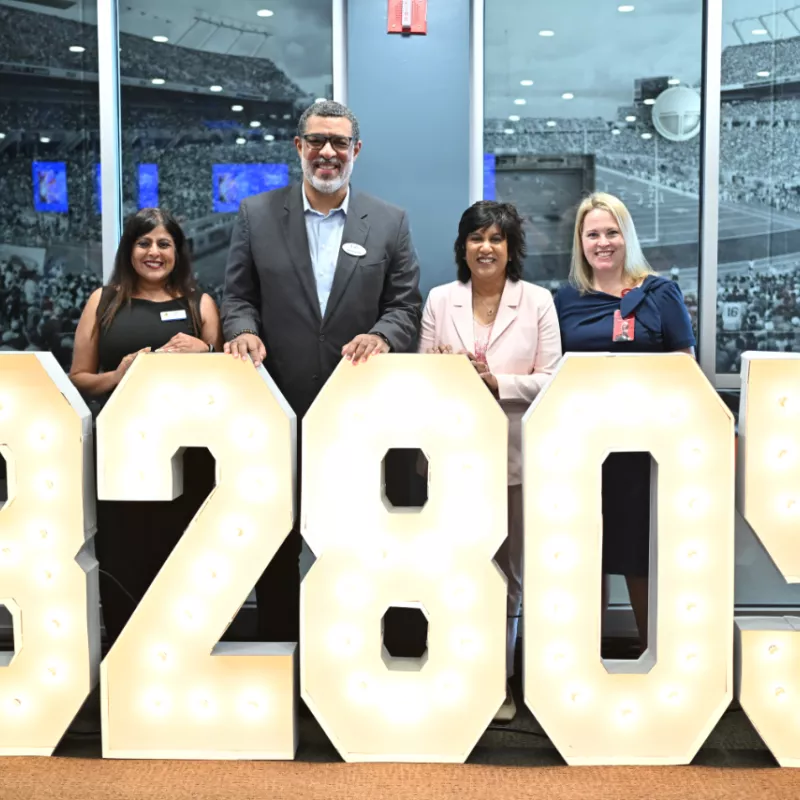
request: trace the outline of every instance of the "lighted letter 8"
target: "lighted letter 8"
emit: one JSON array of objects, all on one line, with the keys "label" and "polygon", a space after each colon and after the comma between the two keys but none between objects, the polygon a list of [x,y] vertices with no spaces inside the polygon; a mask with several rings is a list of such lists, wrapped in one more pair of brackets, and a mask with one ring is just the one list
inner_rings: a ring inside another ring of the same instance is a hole
[{"label": "lighted letter 8", "polygon": [[216,643],[293,525],[295,417],[264,370],[226,355],[162,354],[137,358],[98,419],[98,492],[100,499],[169,500],[181,493],[182,473],[174,456],[186,447],[208,447],[216,459],[217,485],[184,534],[101,666],[103,749],[105,757],[156,758],[292,758],[296,749],[294,678],[296,644],[264,644]]},{"label": "lighted letter 8", "polygon": [[[800,355],[746,353],[742,358],[742,389],[739,420],[738,499],[739,509],[788,583],[800,582],[800,414]],[[781,766],[800,767],[800,618],[736,618],[737,695],[742,707]]]},{"label": "lighted letter 8", "polygon": [[[464,761],[503,701],[505,684],[506,581],[491,559],[506,535],[507,479],[507,419],[464,356],[382,355],[356,367],[344,361],[327,383],[303,422],[302,533],[318,558],[303,582],[301,594],[301,682],[303,697],[345,761]],[[390,508],[381,491],[381,462],[391,448],[421,448],[429,462],[428,502],[418,513]],[[424,607],[429,621],[427,658],[416,662],[391,658],[382,648],[381,619],[388,608],[411,603]]]},{"label": "lighted letter 8", "polygon": [[0,600],[13,614],[16,654],[3,654],[0,676],[0,752],[4,755],[50,755],[97,680],[100,650],[96,563],[85,547],[94,527],[91,417],[88,408],[50,353],[0,354],[0,444],[7,466],[8,499],[0,513]]},{"label": "lighted letter 8", "polygon": [[[525,488],[524,659],[526,702],[568,764],[673,764],[690,762],[730,702],[732,690],[733,527],[733,418],[692,359],[684,354],[613,356],[597,354],[565,356],[551,383],[526,415],[523,430]],[[602,519],[601,510],[601,466],[610,451],[650,451],[655,462],[652,519],[657,526],[657,547],[651,549],[650,638],[657,645],[638,662],[620,661],[603,664],[600,657]]]}]

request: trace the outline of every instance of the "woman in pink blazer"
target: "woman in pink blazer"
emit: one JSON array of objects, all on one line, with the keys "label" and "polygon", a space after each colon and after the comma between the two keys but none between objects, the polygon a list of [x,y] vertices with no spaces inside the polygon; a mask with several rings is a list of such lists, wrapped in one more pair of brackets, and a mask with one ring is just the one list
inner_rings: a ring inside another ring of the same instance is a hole
[{"label": "woman in pink blazer", "polygon": [[[497,554],[497,561],[508,579],[507,677],[514,675],[514,654],[522,596],[522,551],[523,529],[521,473],[521,420],[524,413],[550,378],[562,354],[558,320],[550,291],[521,280],[525,253],[525,236],[520,216],[513,205],[480,200],[462,214],[455,247],[458,280],[431,290],[423,312],[419,352],[466,354],[489,390],[497,399],[509,418],[508,467],[508,537]],[[517,711],[509,684],[506,699],[495,720],[510,721]]]}]

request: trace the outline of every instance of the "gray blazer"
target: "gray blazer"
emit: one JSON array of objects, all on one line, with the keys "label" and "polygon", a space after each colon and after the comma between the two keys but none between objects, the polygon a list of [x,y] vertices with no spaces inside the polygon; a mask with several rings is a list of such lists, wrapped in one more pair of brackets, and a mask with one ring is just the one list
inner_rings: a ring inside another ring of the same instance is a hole
[{"label": "gray blazer", "polygon": [[412,245],[406,212],[367,194],[352,190],[341,243],[358,243],[366,249],[366,256],[356,257],[340,251],[325,315],[321,316],[305,226],[301,184],[248,197],[242,202],[233,233],[226,269],[222,311],[224,336],[228,341],[245,328],[260,332],[267,351],[265,366],[300,419],[304,414],[341,359],[341,348],[359,333],[380,333],[389,341],[392,353],[408,351],[414,346],[420,323],[419,265]]}]

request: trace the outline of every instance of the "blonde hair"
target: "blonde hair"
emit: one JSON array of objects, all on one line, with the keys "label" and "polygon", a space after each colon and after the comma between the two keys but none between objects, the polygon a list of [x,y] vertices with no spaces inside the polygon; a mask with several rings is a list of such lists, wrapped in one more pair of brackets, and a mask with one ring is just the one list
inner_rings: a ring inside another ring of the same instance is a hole
[{"label": "blonde hair", "polygon": [[587,213],[597,209],[606,211],[614,217],[625,242],[625,259],[623,267],[625,276],[632,284],[636,284],[653,272],[642,251],[631,215],[622,201],[613,195],[601,192],[596,192],[585,198],[578,207],[574,231],[573,244],[569,280],[582,294],[593,291],[593,271],[585,256],[582,243],[582,228]]}]

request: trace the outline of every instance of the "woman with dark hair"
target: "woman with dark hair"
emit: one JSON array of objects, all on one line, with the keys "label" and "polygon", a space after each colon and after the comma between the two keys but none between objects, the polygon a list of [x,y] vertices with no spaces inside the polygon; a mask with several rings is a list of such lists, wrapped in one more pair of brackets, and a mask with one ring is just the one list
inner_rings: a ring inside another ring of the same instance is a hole
[{"label": "woman with dark hair", "polygon": [[[215,302],[207,293],[200,296],[194,279],[186,236],[172,215],[164,209],[143,209],[127,221],[116,255],[113,273],[108,285],[91,293],[77,326],[70,378],[81,393],[104,404],[138,355],[149,352],[212,352],[222,347],[220,316]],[[100,587],[103,616],[109,646],[114,642],[213,484],[213,461],[206,451],[188,449],[185,454],[184,495],[172,502],[99,502],[96,552],[101,571]]]},{"label": "woman with dark hair", "polygon": [[[514,656],[522,594],[522,543],[521,422],[523,414],[548,381],[561,356],[560,332],[552,297],[548,290],[522,280],[525,251],[525,234],[520,217],[514,205],[481,200],[465,211],[461,219],[454,248],[458,280],[431,290],[423,313],[419,349],[423,353],[465,353],[482,380],[498,401],[509,418],[508,465],[508,536],[498,552],[496,560],[508,577],[507,676],[514,674]],[[495,720],[511,721],[516,711],[513,695],[508,685],[506,699]]]}]

